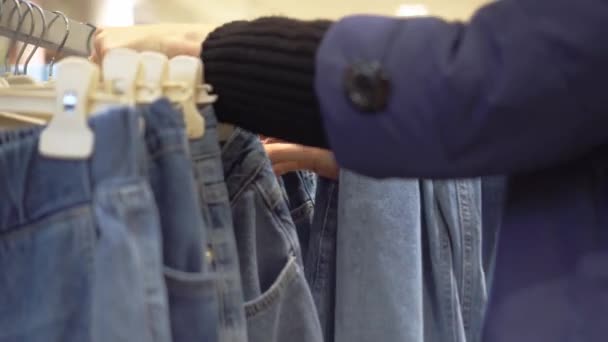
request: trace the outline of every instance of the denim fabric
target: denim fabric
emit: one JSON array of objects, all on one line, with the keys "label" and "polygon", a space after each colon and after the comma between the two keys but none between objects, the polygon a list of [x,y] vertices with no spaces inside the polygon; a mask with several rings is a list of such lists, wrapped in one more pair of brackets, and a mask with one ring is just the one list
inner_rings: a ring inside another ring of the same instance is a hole
[{"label": "denim fabric", "polygon": [[334,341],[335,331],[335,303],[336,281],[336,253],[338,218],[338,199],[339,189],[338,182],[324,178],[318,177],[316,188],[314,214],[310,228],[310,236],[308,252],[304,257],[305,273],[314,299],[322,329],[325,342]]},{"label": "denim fabric", "polygon": [[483,265],[486,276],[487,290],[491,291],[497,251],[498,241],[506,197],[507,178],[503,176],[490,176],[481,178],[482,204],[482,226],[483,248]]},{"label": "denim fabric", "polygon": [[421,232],[421,210],[419,186],[417,180],[375,180],[344,170],[340,174],[339,186],[337,255],[336,276],[336,309],[335,342],[375,341],[390,342],[427,342],[423,338],[423,289]]},{"label": "denim fabric", "polygon": [[275,341],[310,342],[322,341],[321,330],[311,293],[302,270],[302,262],[297,233],[281,189],[260,141],[256,135],[237,129],[223,145],[222,154],[225,177],[232,208],[235,233],[238,249],[244,296],[246,301],[245,308],[250,342],[271,342]]},{"label": "denim fabric", "polygon": [[218,315],[217,335],[214,339],[210,336],[204,341],[239,342],[247,342],[246,323],[243,306],[244,301],[241,285],[240,273],[228,193],[224,180],[220,146],[218,141],[217,122],[212,107],[208,106],[201,111],[205,119],[206,128],[203,138],[190,140],[190,151],[193,162],[195,179],[202,206],[202,211],[209,240],[207,253],[211,266],[216,278],[215,282],[216,300]]},{"label": "denim fabric", "polygon": [[423,222],[424,277],[425,341],[450,342],[474,342],[480,340],[487,299],[486,281],[482,257],[481,184],[479,179],[470,180],[461,179],[439,181],[425,180],[421,181],[421,187]]},{"label": "denim fabric", "polygon": [[169,301],[171,329],[174,342],[213,340],[217,334],[218,313],[215,286],[215,277],[209,272],[205,254],[207,243],[200,203],[197,192],[184,124],[180,113],[175,111],[167,100],[161,100],[143,108],[146,125],[145,130],[145,138],[149,160],[149,178],[159,210],[163,241],[163,253],[165,269],[165,276]]},{"label": "denim fabric", "polygon": [[170,341],[164,284],[162,280],[160,226],[152,193],[142,174],[143,146],[139,138],[139,119],[135,112],[127,109],[117,109],[92,118],[90,123],[95,135],[95,147],[92,157],[87,160],[63,160],[46,158],[38,154],[39,129],[3,133],[0,139],[0,280],[0,341]]},{"label": "denim fabric", "polygon": [[298,171],[288,173],[277,179],[284,192],[285,199],[297,232],[302,253],[304,259],[308,252],[308,248],[313,221],[317,175],[309,171]]}]

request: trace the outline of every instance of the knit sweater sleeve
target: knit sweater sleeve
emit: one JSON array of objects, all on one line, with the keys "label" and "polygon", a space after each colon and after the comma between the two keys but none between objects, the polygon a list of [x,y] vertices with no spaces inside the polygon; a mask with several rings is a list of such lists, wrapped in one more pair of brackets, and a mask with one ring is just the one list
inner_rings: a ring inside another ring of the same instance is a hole
[{"label": "knit sweater sleeve", "polygon": [[315,57],[317,49],[325,33],[331,25],[331,21],[304,21],[278,17],[268,17],[250,21],[237,21],[226,24],[211,32],[203,43],[201,55],[205,68],[205,81],[212,85],[219,98],[215,105],[215,111],[220,121],[237,125],[253,132],[311,146],[326,147],[327,143],[322,123],[319,104],[314,91]]}]

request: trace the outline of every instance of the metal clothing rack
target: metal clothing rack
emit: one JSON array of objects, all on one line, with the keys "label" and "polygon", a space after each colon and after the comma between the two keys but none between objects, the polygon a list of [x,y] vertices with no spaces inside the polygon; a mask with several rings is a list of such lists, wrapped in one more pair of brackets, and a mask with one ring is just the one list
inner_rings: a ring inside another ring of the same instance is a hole
[{"label": "metal clothing rack", "polygon": [[60,12],[56,11],[41,10],[29,8],[30,3],[23,0],[0,0],[0,35],[23,42],[37,45],[44,48],[60,52],[64,55],[89,56],[93,49],[93,36],[96,30],[94,25],[75,21],[68,18]]}]

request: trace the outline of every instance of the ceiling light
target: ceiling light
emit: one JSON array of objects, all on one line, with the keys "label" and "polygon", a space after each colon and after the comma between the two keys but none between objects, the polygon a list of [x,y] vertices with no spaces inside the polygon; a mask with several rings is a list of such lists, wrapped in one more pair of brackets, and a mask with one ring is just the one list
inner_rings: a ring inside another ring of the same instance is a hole
[{"label": "ceiling light", "polygon": [[399,6],[397,10],[396,15],[400,17],[410,17],[425,16],[429,14],[428,10],[426,6],[422,4],[403,4]]}]

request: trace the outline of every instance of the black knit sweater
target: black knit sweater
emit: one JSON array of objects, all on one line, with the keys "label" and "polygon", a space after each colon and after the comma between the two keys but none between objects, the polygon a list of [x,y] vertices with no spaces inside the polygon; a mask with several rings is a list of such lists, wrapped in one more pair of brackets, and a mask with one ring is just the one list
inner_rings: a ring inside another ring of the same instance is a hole
[{"label": "black knit sweater", "polygon": [[234,124],[259,134],[317,147],[328,147],[322,125],[319,105],[314,89],[315,55],[324,34],[331,25],[331,21],[303,21],[277,17],[269,17],[250,21],[237,21],[221,26],[211,33],[203,43],[201,57],[204,61],[206,82],[212,85],[219,96],[215,109],[220,121]]}]

